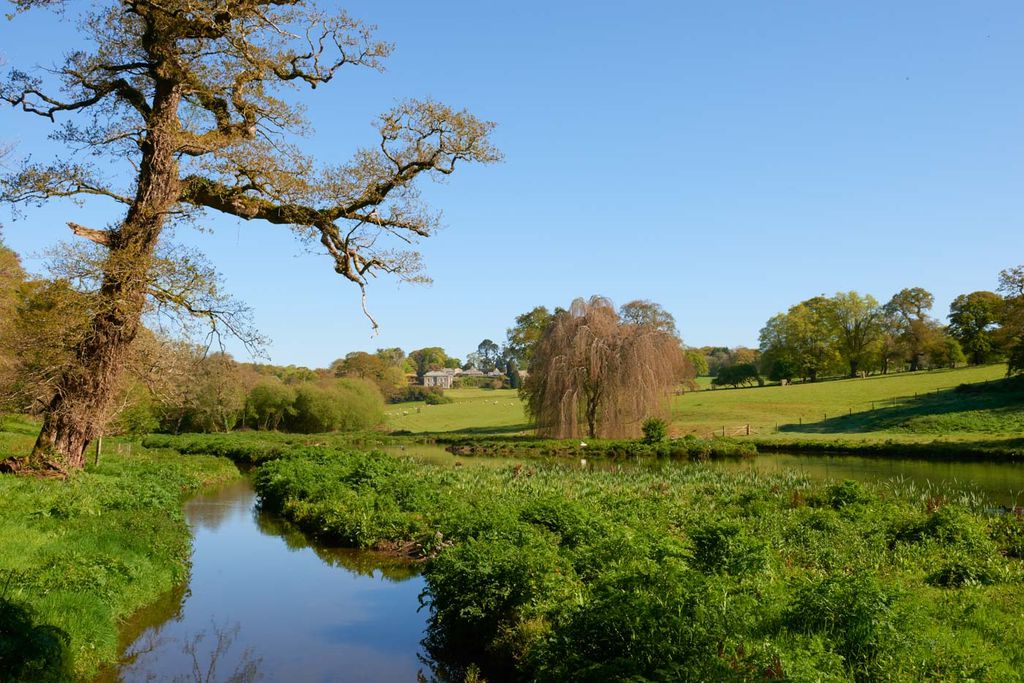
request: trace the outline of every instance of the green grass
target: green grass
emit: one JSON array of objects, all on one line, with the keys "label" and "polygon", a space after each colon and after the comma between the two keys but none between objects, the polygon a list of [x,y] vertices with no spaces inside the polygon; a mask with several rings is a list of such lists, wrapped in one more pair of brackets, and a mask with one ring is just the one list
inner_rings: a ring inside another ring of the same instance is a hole
[{"label": "green grass", "polygon": [[[897,374],[803,384],[697,391],[673,397],[670,431],[675,437],[690,434],[701,436],[721,435],[723,428],[728,436],[746,437],[748,424],[751,437],[777,441],[832,440],[839,435],[850,441],[890,440],[907,443],[928,443],[938,438],[961,443],[1019,438],[1024,428],[1024,391],[993,391],[1005,376],[1005,364],[978,367]],[[532,433],[515,391],[467,389],[445,392],[456,401],[449,405],[427,406],[420,402],[388,406],[387,425],[390,430],[422,434],[463,434],[471,436],[518,436]],[[955,392],[961,384],[980,385],[980,392]]]},{"label": "green grass", "polygon": [[609,472],[566,468],[441,468],[385,455],[327,450],[269,462],[258,469],[256,486],[264,502],[304,528],[338,543],[360,547],[413,548],[427,556],[425,600],[432,613],[426,643],[441,672],[456,680],[478,667],[491,680],[684,680],[907,681],[930,680],[1021,681],[1024,670],[1024,566],[1024,524],[1019,517],[986,517],[970,493],[941,502],[906,483],[813,485],[796,475],[741,474],[695,465],[652,471]]},{"label": "green grass", "polygon": [[[183,496],[202,487],[239,476],[236,467],[225,459],[148,451],[136,448],[132,456],[107,452],[98,467],[91,467],[64,480],[0,476],[0,587],[7,585],[5,599],[30,606],[38,623],[50,625],[69,633],[74,670],[78,678],[89,679],[102,663],[115,661],[119,655],[118,626],[128,617],[186,579],[191,538],[180,507]],[[0,435],[0,446],[5,454],[22,454],[30,448],[35,435],[30,421],[8,418]]]},{"label": "green grass", "polygon": [[[709,433],[726,428],[727,432],[734,432],[750,424],[752,432],[762,435],[774,432],[776,424],[780,426],[818,423],[853,413],[857,419],[838,424],[837,432],[879,432],[908,434],[908,430],[900,430],[896,421],[883,424],[872,419],[871,412],[893,407],[905,406],[916,399],[926,412],[930,404],[923,400],[930,395],[947,398],[946,406],[955,405],[958,398],[951,391],[959,385],[1002,380],[1007,368],[1002,364],[968,368],[873,376],[861,379],[848,379],[815,383],[695,392],[677,397],[673,403],[672,427],[675,433]],[[1005,432],[1012,433],[1011,425],[1005,424]],[[978,432],[992,434],[987,429]]]},{"label": "green grass", "polygon": [[456,389],[444,392],[455,402],[448,404],[431,406],[421,402],[414,402],[389,405],[386,410],[387,427],[394,431],[406,431],[416,433],[435,433],[452,432],[490,434],[508,434],[525,433],[530,430],[516,390]]}]

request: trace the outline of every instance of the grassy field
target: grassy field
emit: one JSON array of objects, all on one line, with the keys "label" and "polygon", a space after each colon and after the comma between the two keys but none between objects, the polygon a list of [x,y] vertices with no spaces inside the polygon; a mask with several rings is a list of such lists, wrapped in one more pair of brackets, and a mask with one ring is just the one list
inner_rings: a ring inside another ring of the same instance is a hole
[{"label": "grassy field", "polygon": [[[695,392],[676,397],[673,403],[672,428],[676,434],[721,432],[723,427],[732,435],[750,425],[752,434],[764,435],[774,433],[776,425],[786,434],[860,433],[901,437],[926,434],[930,438],[951,431],[948,427],[955,424],[961,436],[1019,433],[1024,405],[1006,407],[1008,395],[986,400],[979,395],[952,391],[959,385],[998,381],[1005,377],[1005,365],[990,365],[980,367],[898,374],[785,386],[772,386]],[[907,421],[934,412],[948,416],[941,422]],[[981,415],[957,415],[977,411],[997,411],[991,420],[979,419]]]},{"label": "grassy field", "polygon": [[[750,435],[763,439],[819,439],[839,436],[866,440],[888,439],[911,442],[933,441],[937,438],[965,441],[1019,437],[1024,430],[1024,391],[986,391],[984,382],[997,383],[1005,376],[1005,365],[898,374],[806,384],[698,391],[673,398],[671,429],[673,436],[722,434],[723,427],[729,436],[745,436],[749,425]],[[413,403],[388,406],[387,425],[390,430],[418,433],[457,433],[487,436],[527,434],[531,433],[517,394],[511,390],[464,389],[445,392],[456,402],[438,406]],[[980,385],[977,392],[954,390],[962,384]]]},{"label": "grassy field", "polygon": [[415,433],[454,432],[469,434],[506,434],[529,433],[529,426],[516,390],[454,389],[445,392],[455,403],[440,405],[428,405],[423,402],[414,402],[389,405],[386,410],[387,428],[396,431],[406,431]]},{"label": "grassy field", "polygon": [[[0,476],[0,610],[21,612],[27,607],[34,623],[50,633],[66,633],[63,656],[69,660],[76,678],[88,680],[101,663],[115,661],[119,654],[118,627],[121,622],[186,579],[191,538],[181,510],[182,496],[203,486],[237,477],[239,471],[226,459],[133,449],[133,455],[118,455],[114,446],[99,463],[65,480]],[[37,426],[23,419],[7,416],[0,430],[0,455],[23,454],[31,447]],[[42,671],[13,672],[0,657],[0,680],[44,680]],[[18,629],[11,633],[0,630],[0,653],[26,631]],[[26,638],[27,643],[16,643],[13,649],[19,656],[28,656],[36,638]],[[50,641],[61,644],[63,636]]]}]

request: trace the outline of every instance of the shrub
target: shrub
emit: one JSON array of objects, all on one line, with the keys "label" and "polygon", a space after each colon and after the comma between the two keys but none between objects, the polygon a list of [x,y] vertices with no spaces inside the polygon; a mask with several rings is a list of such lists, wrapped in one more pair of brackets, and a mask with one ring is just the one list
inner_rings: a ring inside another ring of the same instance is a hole
[{"label": "shrub", "polygon": [[297,388],[293,414],[288,418],[287,425],[291,431],[311,433],[338,431],[354,431],[372,428],[383,421],[383,401],[377,388],[366,380],[345,378],[328,385],[304,384]]},{"label": "shrub", "polygon": [[926,580],[929,584],[944,587],[954,588],[970,585],[989,585],[997,581],[997,574],[988,563],[972,558],[956,558],[946,563],[938,570],[929,575]]},{"label": "shrub", "polygon": [[1024,560],[1024,516],[1017,514],[1004,514],[994,519],[991,525],[990,536],[1007,556]]},{"label": "shrub", "polygon": [[441,391],[431,391],[426,393],[424,400],[427,405],[435,405],[450,404],[454,402],[452,398],[446,395]]},{"label": "shrub", "polygon": [[795,632],[807,634],[821,633],[830,641],[832,648],[863,674],[857,678],[875,678],[863,675],[871,671],[873,662],[883,648],[895,646],[901,633],[906,634],[904,619],[895,608],[897,596],[895,591],[884,586],[874,575],[861,573],[848,576],[830,576],[818,581],[808,581],[797,591],[794,602],[784,615],[785,624]]},{"label": "shrub", "polygon": [[832,508],[838,510],[853,505],[868,503],[872,500],[870,495],[859,482],[851,480],[846,480],[841,483],[828,486],[825,491],[825,500]]},{"label": "shrub", "polygon": [[655,417],[651,417],[644,421],[642,428],[645,443],[651,444],[663,441],[667,438],[668,431],[666,422],[663,419]]},{"label": "shrub", "polygon": [[710,574],[722,573],[735,574],[742,574],[763,568],[765,564],[764,546],[746,534],[737,521],[715,521],[703,525],[691,531],[690,536],[694,551],[693,565],[702,572]]}]

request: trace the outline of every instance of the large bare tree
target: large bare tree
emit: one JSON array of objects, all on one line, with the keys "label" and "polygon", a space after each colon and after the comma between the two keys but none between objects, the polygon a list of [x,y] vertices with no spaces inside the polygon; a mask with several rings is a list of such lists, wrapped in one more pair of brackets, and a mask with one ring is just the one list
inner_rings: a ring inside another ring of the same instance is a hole
[{"label": "large bare tree", "polygon": [[626,437],[639,435],[644,418],[667,415],[671,392],[687,379],[687,371],[692,369],[687,362],[678,335],[667,332],[661,325],[621,320],[610,300],[601,297],[575,300],[568,311],[559,311],[545,328],[531,358],[528,377],[522,391],[530,414],[540,435],[557,438],[580,437]]},{"label": "large bare tree", "polygon": [[[189,219],[206,210],[279,224],[320,243],[332,260],[335,271],[362,289],[376,273],[388,273],[410,281],[423,279],[417,253],[389,247],[389,242],[409,243],[431,234],[438,218],[421,204],[413,181],[419,176],[447,176],[463,161],[491,162],[500,156],[487,139],[493,125],[432,101],[405,101],[378,119],[379,142],[358,152],[350,162],[324,166],[300,151],[292,136],[304,132],[308,123],[282,90],[304,86],[314,89],[331,81],[344,66],[379,69],[391,46],[374,39],[372,29],[345,15],[323,12],[304,0],[132,0],[64,6],[59,0],[14,0],[19,12],[41,7],[66,11],[89,7],[78,19],[92,49],[69,53],[58,68],[38,74],[12,69],[0,89],[0,98],[30,114],[55,121],[71,116],[52,134],[74,150],[88,152],[46,164],[27,163],[3,180],[0,199],[19,204],[65,197],[103,200],[123,205],[126,211],[104,229],[68,221],[73,233],[103,247],[102,276],[89,329],[73,350],[74,361],[59,374],[31,460],[32,467],[63,471],[79,467],[140,324],[147,299],[217,319],[219,313],[194,302],[188,291],[153,288],[151,274],[160,237],[174,220]],[[88,158],[105,156],[122,169],[112,179]]]}]

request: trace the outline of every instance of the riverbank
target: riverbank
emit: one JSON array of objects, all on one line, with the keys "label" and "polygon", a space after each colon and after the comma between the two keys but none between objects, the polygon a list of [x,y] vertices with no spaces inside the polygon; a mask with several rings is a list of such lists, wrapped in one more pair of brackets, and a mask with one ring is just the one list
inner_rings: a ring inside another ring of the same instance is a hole
[{"label": "riverbank", "polygon": [[[36,479],[0,474],[0,588],[4,600],[31,614],[30,620],[51,636],[46,656],[67,662],[75,679],[88,680],[103,663],[116,661],[119,655],[118,625],[138,610],[150,604],[188,578],[190,535],[181,510],[184,497],[205,487],[238,478],[238,469],[227,459],[203,456],[183,457],[176,453],[147,451],[136,447],[131,454],[105,453],[100,463],[64,480]],[[13,430],[4,435],[5,454],[21,452],[25,435]],[[7,660],[0,664],[0,679],[17,675],[17,663]],[[21,670],[22,680],[46,680],[40,671]],[[2,632],[2,638],[18,644],[19,633]],[[19,658],[32,653],[21,647],[13,653]],[[54,675],[64,675],[55,667]]]},{"label": "riverbank", "polygon": [[518,677],[539,680],[606,680],[614,678],[745,680],[785,676],[797,680],[1020,680],[1024,666],[1024,626],[1020,622],[1024,523],[1016,516],[986,516],[969,495],[955,500],[926,495],[908,483],[813,485],[799,476],[727,472],[698,464],[655,471],[603,472],[576,468],[441,468],[383,455],[337,451],[278,459],[259,468],[255,484],[265,504],[317,536],[361,548],[415,542],[428,557],[426,598],[431,609],[428,650],[458,674],[479,669],[492,682]]}]

